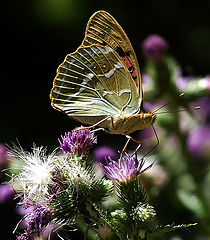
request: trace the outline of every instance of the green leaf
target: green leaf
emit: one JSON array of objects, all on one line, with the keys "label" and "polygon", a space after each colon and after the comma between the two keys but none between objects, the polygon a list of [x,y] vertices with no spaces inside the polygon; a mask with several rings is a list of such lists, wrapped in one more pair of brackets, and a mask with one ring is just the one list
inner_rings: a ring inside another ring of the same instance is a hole
[{"label": "green leaf", "polygon": [[154,91],[150,94],[149,92],[150,97],[150,101],[152,97],[154,99],[153,100],[162,98],[164,92],[164,96],[177,94],[176,83],[175,85],[174,77],[174,73],[179,66],[178,65],[174,58],[167,56],[160,61],[148,61],[145,67],[145,72],[152,80],[152,85],[154,85],[154,89],[151,90]]},{"label": "green leaf", "polygon": [[208,85],[208,80],[204,77],[197,77],[199,78],[194,78],[188,82],[184,89],[183,90],[185,94],[185,99],[189,101],[194,101],[201,97],[208,96],[210,91]]},{"label": "green leaf", "polygon": [[204,208],[202,203],[200,199],[196,195],[191,192],[185,191],[183,189],[179,189],[177,192],[177,195],[180,200],[185,207],[193,212],[199,217],[201,218],[205,216],[205,208]]},{"label": "green leaf", "polygon": [[197,223],[193,223],[195,224],[185,224],[177,225],[173,225],[159,226],[150,232],[147,233],[147,239],[150,240],[154,239],[154,238],[163,234],[171,232],[176,230],[189,228],[190,227],[197,225]]}]

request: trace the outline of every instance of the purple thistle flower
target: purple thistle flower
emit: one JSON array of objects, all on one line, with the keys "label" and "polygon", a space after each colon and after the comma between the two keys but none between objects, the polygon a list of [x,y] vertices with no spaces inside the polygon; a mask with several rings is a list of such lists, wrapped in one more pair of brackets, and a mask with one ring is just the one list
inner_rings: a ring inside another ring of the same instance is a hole
[{"label": "purple thistle flower", "polygon": [[143,169],[143,165],[145,164],[145,160],[143,158],[139,161],[136,157],[130,157],[127,153],[126,156],[121,159],[121,163],[120,160],[117,162],[111,159],[111,158],[109,155],[106,159],[106,163],[102,165],[106,175],[110,178],[114,180],[116,180],[120,182],[126,182],[136,177],[140,174],[149,169],[152,167],[153,163],[147,167]]},{"label": "purple thistle flower", "polygon": [[188,149],[192,156],[197,158],[208,157],[210,152],[210,124],[206,125],[199,125],[191,131],[188,137],[187,142]]},{"label": "purple thistle flower", "polygon": [[20,215],[25,216],[22,220],[19,226],[23,229],[27,229],[26,232],[17,238],[19,240],[34,240],[33,235],[35,232],[38,236],[42,231],[42,238],[43,236],[46,238],[50,235],[55,228],[55,227],[51,222],[53,214],[52,213],[52,209],[50,209],[50,207],[47,208],[43,206],[37,205],[35,207],[31,205],[32,204],[24,201],[23,200],[24,204],[20,206],[19,206],[17,210]]},{"label": "purple thistle flower", "polygon": [[0,186],[0,203],[2,203],[0,204],[5,203],[9,201],[13,198],[15,193],[14,191],[9,184],[3,184],[1,185]]},{"label": "purple thistle flower", "polygon": [[[89,129],[83,129],[83,127],[80,127],[75,129],[70,133],[71,132],[66,133],[64,137],[62,135],[61,137],[61,141],[59,138],[59,142],[61,147],[64,152],[67,152],[75,154],[76,153],[81,154],[89,152],[89,151],[93,146],[93,144],[97,143],[97,139],[94,135],[94,133],[91,133]],[[81,130],[78,129],[82,128],[81,129]]]},{"label": "purple thistle flower", "polygon": [[22,236],[18,236],[17,239],[18,240],[27,240],[27,239],[23,234]]},{"label": "purple thistle flower", "polygon": [[58,140],[63,151],[66,152],[71,152],[72,148],[71,138],[71,134],[69,131],[67,134],[66,132],[64,136],[65,137],[61,136],[61,141],[59,138]]},{"label": "purple thistle flower", "polygon": [[27,232],[23,234],[22,235],[17,237],[17,240],[34,240],[32,233],[29,233]]},{"label": "purple thistle flower", "polygon": [[9,162],[10,158],[7,151],[6,147],[2,144],[0,144],[0,170],[1,170],[7,166]]},{"label": "purple thistle flower", "polygon": [[149,35],[144,41],[142,45],[143,52],[146,58],[147,58],[150,60],[155,60],[153,61],[160,60],[164,55],[168,48],[168,44],[166,40],[162,37],[158,35]]},{"label": "purple thistle flower", "polygon": [[51,208],[49,207],[42,206],[38,204],[30,211],[30,212],[26,214],[24,219],[27,224],[27,229],[25,233],[18,237],[19,240],[29,240],[33,239],[32,234],[37,234],[38,237],[40,237],[40,235],[47,225],[50,224],[53,216],[53,212]]},{"label": "purple thistle flower", "polygon": [[45,229],[44,229],[42,233],[42,237],[45,239],[49,239],[49,235],[51,240],[51,238],[54,239],[54,238],[56,234],[55,235],[56,225],[52,224],[49,225],[47,225]]},{"label": "purple thistle flower", "polygon": [[94,159],[96,162],[104,164],[105,162],[106,157],[109,156],[112,158],[115,158],[116,154],[114,150],[114,149],[111,148],[106,146],[104,146],[97,148],[94,152]]},{"label": "purple thistle flower", "polygon": [[138,138],[144,141],[150,140],[155,137],[154,132],[152,128],[147,128],[145,129],[143,130],[145,131],[140,131],[138,135],[140,136]]},{"label": "purple thistle flower", "polygon": [[202,79],[200,80],[200,84],[202,87],[208,89],[206,90],[210,90],[210,76],[208,75],[206,76]]},{"label": "purple thistle flower", "polygon": [[[19,215],[23,216],[26,216],[28,214],[32,211],[33,211],[34,207],[32,204],[33,203],[29,203],[25,202],[23,204],[20,202],[18,203],[23,205],[19,205],[16,209],[16,211]],[[21,229],[25,229],[29,226],[25,218],[22,218],[22,219],[18,227]]]},{"label": "purple thistle flower", "polygon": [[204,97],[203,97],[199,99],[191,104],[189,105],[192,107],[196,106],[200,106],[199,113],[198,113],[200,117],[207,119],[205,120],[210,120],[210,97],[208,96]]},{"label": "purple thistle flower", "polygon": [[151,85],[152,84],[152,80],[150,76],[146,74],[142,74],[141,79],[142,79],[142,83],[145,85],[146,84]]},{"label": "purple thistle flower", "polygon": [[185,89],[186,85],[193,79],[193,76],[183,76],[181,71],[180,70],[176,70],[178,71],[175,71],[176,84],[179,90],[181,90],[181,91]]}]

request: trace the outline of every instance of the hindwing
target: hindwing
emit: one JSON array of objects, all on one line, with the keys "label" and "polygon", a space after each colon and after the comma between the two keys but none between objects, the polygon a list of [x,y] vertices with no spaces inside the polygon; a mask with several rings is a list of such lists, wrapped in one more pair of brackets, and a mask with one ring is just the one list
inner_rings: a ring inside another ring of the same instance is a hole
[{"label": "hindwing", "polygon": [[102,46],[95,44],[91,45],[83,46],[77,49],[77,51],[68,55],[58,69],[57,74],[54,80],[53,87],[51,91],[51,98],[53,107],[64,112],[69,116],[81,122],[89,124],[93,124],[102,119],[109,116],[116,116],[123,112],[126,116],[131,116],[139,111],[140,103],[139,94],[136,85],[123,61],[113,49],[107,46]]}]

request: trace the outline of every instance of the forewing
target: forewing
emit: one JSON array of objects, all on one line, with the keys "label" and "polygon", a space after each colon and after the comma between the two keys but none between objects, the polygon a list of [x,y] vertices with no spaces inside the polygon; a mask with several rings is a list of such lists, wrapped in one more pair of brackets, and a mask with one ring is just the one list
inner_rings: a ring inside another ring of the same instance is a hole
[{"label": "forewing", "polygon": [[86,28],[85,37],[82,44],[86,46],[93,44],[99,44],[104,46],[108,46],[117,52],[125,64],[137,86],[140,95],[140,99],[142,99],[142,92],[141,77],[138,63],[136,55],[130,42],[126,34],[122,28],[119,24],[110,14],[105,11],[99,11],[94,13],[90,19],[88,23]]},{"label": "forewing", "polygon": [[63,63],[59,66],[56,77],[54,80],[53,88],[51,92],[51,96],[52,106],[59,110],[64,112],[69,116],[74,118],[84,123],[93,124],[106,117],[120,114],[123,110],[128,116],[138,112],[140,105],[138,92],[135,84],[131,77],[129,72],[122,61],[112,48],[96,45],[89,46],[82,46],[74,53],[67,55]]}]

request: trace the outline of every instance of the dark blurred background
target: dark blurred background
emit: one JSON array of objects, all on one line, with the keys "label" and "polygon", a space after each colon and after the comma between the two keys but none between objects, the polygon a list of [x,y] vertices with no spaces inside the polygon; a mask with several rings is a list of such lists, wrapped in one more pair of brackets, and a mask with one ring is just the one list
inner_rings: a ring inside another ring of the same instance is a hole
[{"label": "dark blurred background", "polygon": [[[1,128],[0,135],[0,143],[10,143],[17,139],[24,148],[29,149],[35,141],[38,146],[43,145],[53,149],[58,146],[57,138],[65,132],[81,125],[53,109],[50,104],[49,96],[57,66],[61,64],[67,54],[73,52],[81,43],[84,37],[85,27],[90,16],[96,11],[102,9],[107,11],[114,16],[124,29],[131,41],[137,55],[142,72],[144,72],[144,60],[141,47],[143,40],[149,35],[154,33],[162,35],[170,44],[169,54],[174,56],[181,65],[185,75],[198,75],[202,76],[210,74],[210,1],[202,0],[198,1],[164,0],[137,1],[119,0],[42,0],[18,0],[14,1],[5,1],[1,8],[1,92],[0,97],[1,111],[0,124]],[[1,207],[1,218],[9,219],[4,225],[0,225],[2,239],[12,239],[11,234],[17,220],[11,213],[11,208]],[[110,135],[103,133],[99,134],[105,137],[99,139],[99,144],[110,143]],[[118,135],[111,139],[118,139]]]}]

